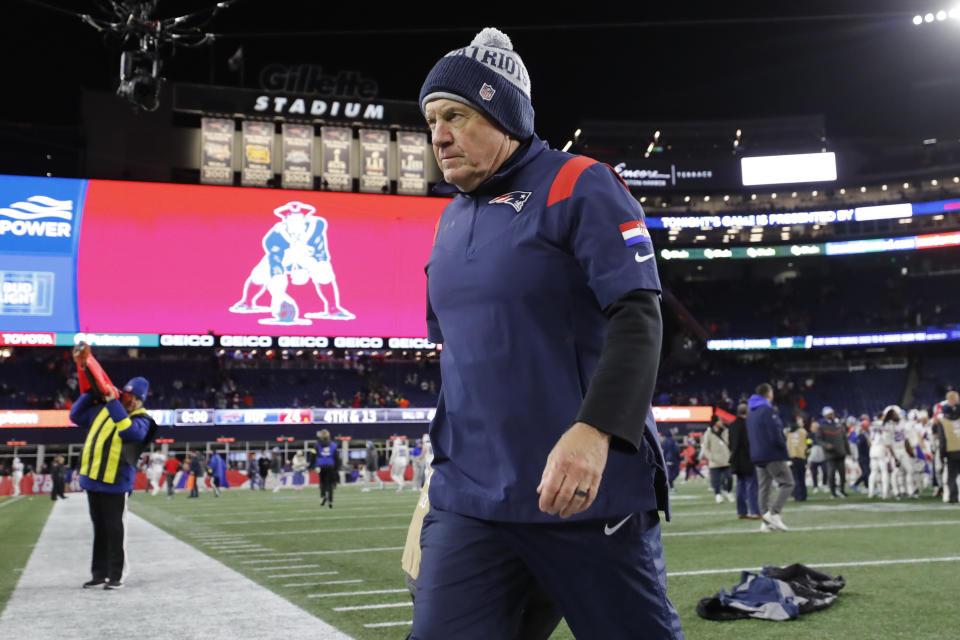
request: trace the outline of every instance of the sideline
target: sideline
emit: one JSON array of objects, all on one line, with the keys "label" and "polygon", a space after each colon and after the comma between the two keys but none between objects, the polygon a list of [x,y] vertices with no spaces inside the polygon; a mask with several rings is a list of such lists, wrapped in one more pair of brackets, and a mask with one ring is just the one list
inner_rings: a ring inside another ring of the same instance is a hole
[{"label": "sideline", "polygon": [[[327,640],[351,640],[348,635],[130,512],[127,516],[127,548],[130,567],[124,590],[81,589],[80,585],[89,578],[92,533],[85,494],[76,493],[67,501],[56,501],[18,583],[0,617],[4,637],[37,640],[60,640],[65,637],[95,640],[129,640],[132,634],[155,632],[172,637],[208,640],[246,637],[255,628],[257,638],[287,640],[292,637],[306,637]],[[176,620],[176,615],[195,616],[203,623],[188,627]],[[284,620],[282,625],[263,624],[265,620]]]}]

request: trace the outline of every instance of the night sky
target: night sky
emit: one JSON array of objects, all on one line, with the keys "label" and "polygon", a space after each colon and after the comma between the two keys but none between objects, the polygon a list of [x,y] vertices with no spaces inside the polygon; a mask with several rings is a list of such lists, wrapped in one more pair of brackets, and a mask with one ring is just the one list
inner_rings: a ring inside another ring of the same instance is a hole
[{"label": "night sky", "polygon": [[[582,120],[597,118],[654,121],[825,114],[829,137],[960,137],[960,19],[914,27],[912,15],[950,7],[951,0],[893,0],[705,3],[702,10],[693,3],[632,3],[641,7],[628,15],[620,2],[586,10],[593,3],[557,4],[549,14],[484,3],[395,3],[389,7],[366,8],[364,4],[284,0],[242,0],[213,19],[203,30],[222,34],[213,47],[178,51],[163,71],[168,80],[239,86],[240,76],[227,68],[226,59],[242,44],[245,56],[245,86],[256,87],[259,68],[270,62],[322,64],[325,73],[356,69],[379,82],[381,98],[415,100],[422,82],[433,63],[447,51],[467,44],[482,26],[499,26],[511,36],[531,75],[538,134],[560,147]],[[3,80],[0,121],[78,125],[80,87],[113,91],[119,67],[119,47],[74,18],[22,0],[7,0],[0,26],[0,76]],[[172,16],[212,2],[160,1],[160,16]],[[47,4],[103,15],[94,0],[47,0]],[[483,6],[468,18],[465,12]]]}]

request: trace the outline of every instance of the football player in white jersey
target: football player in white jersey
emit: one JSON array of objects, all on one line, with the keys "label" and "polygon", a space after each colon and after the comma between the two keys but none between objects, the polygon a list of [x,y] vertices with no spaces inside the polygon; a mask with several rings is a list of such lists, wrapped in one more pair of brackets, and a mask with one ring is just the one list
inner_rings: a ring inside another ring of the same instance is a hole
[{"label": "football player in white jersey", "polygon": [[150,455],[149,461],[149,465],[146,472],[146,476],[150,487],[152,487],[151,494],[153,496],[157,495],[160,490],[160,483],[163,473],[163,465],[165,461],[164,457],[158,450]]},{"label": "football player in white jersey", "polygon": [[879,493],[883,499],[887,499],[889,495],[890,480],[889,465],[889,446],[892,441],[890,425],[884,422],[884,417],[883,413],[879,418],[872,423],[869,432],[869,441],[870,473],[868,481],[868,497],[873,498],[878,492],[877,487],[880,487]]},{"label": "football player in white jersey", "polygon": [[405,480],[404,475],[407,467],[410,463],[410,450],[406,437],[399,437],[394,440],[393,450],[390,462],[390,471],[391,477],[398,486],[398,492],[402,490],[405,484]]},{"label": "football player in white jersey", "polygon": [[907,420],[904,419],[903,410],[892,404],[884,410],[884,422],[891,425],[890,432],[892,439],[890,446],[890,451],[895,465],[893,481],[895,493],[897,498],[913,496],[915,491],[914,476],[914,459],[913,450],[909,443],[910,431]]},{"label": "football player in white jersey", "polygon": [[24,465],[18,456],[14,456],[12,463],[12,472],[13,492],[13,496],[21,496],[21,482],[23,478],[23,473]]}]

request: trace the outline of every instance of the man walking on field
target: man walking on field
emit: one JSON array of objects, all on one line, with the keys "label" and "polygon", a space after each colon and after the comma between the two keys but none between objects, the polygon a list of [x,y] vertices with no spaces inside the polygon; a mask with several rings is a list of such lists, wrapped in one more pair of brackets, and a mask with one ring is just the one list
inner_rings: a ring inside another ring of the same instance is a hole
[{"label": "man walking on field", "polygon": [[[761,383],[748,401],[749,413],[747,417],[747,427],[751,459],[756,466],[758,485],[758,500],[762,518],[761,531],[789,530],[780,517],[780,513],[794,486],[793,476],[789,466],[789,456],[781,422],[773,408],[773,388],[767,383]],[[771,504],[770,497],[771,487],[775,482],[777,486],[777,494]]]}]

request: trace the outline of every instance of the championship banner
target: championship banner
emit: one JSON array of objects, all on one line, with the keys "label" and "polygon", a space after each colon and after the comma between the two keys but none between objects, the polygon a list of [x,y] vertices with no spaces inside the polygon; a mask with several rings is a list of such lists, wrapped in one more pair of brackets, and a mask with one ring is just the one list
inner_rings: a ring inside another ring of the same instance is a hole
[{"label": "championship banner", "polygon": [[203,117],[201,128],[201,146],[200,179],[201,183],[206,184],[233,185],[233,170],[232,166],[234,131],[234,120],[210,118]]},{"label": "championship banner", "polygon": [[241,178],[241,185],[264,187],[273,178],[272,161],[275,127],[272,122],[244,121],[242,125],[243,137],[243,160]]},{"label": "championship banner", "polygon": [[399,132],[397,136],[397,152],[399,160],[398,186],[397,193],[407,195],[427,195],[427,182],[425,172],[425,162],[427,146],[427,137],[425,133],[409,132]]},{"label": "championship banner", "polygon": [[352,191],[351,162],[352,129],[344,127],[322,127],[321,131],[322,159],[321,173],[323,182],[323,189],[331,191]]},{"label": "championship banner", "polygon": [[387,160],[389,152],[389,131],[383,130],[373,130],[361,129],[359,133],[360,139],[360,153],[362,161],[360,179],[360,192],[389,194],[390,182],[389,178]]},{"label": "championship banner", "polygon": [[282,156],[283,160],[282,177],[282,188],[289,189],[313,189],[313,165],[312,161],[314,130],[312,125],[296,124],[286,124],[282,124]]}]

